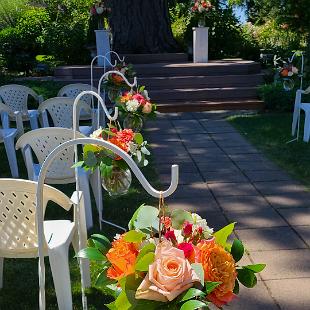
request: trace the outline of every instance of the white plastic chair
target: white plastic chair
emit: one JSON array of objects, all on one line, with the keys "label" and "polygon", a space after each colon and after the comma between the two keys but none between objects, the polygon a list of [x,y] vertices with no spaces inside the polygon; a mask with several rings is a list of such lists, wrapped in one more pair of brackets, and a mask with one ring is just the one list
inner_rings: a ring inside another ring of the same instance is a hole
[{"label": "white plastic chair", "polygon": [[38,114],[37,110],[28,110],[28,100],[30,96],[39,104],[44,101],[43,97],[35,93],[31,88],[21,85],[14,84],[5,85],[0,87],[0,110],[6,110],[9,114],[11,120],[15,119],[14,112],[18,111],[21,112],[23,121],[30,121],[31,129],[38,129]]},{"label": "white plastic chair", "polygon": [[[13,179],[0,179],[0,288],[3,288],[3,274],[4,258],[34,258],[38,257],[38,225],[43,225],[44,230],[43,243],[43,256],[49,256],[50,263],[57,299],[59,310],[72,310],[72,302],[70,276],[68,254],[69,245],[72,244],[76,253],[82,248],[86,246],[87,236],[83,203],[83,196],[79,202],[79,232],[77,225],[77,214],[76,209],[77,201],[77,197],[76,193],[70,198],[60,191],[47,185],[44,185],[43,192],[43,202],[41,208],[43,215],[42,222],[38,223],[36,203],[36,197],[37,183],[32,181]],[[48,201],[53,201],[68,212],[74,205],[74,221],[58,220],[44,221],[44,214]],[[89,262],[84,260],[80,266],[81,272],[84,276],[83,282],[90,287],[90,281]]]},{"label": "white plastic chair", "polygon": [[[47,100],[40,104],[38,111],[42,117],[43,127],[51,127],[48,118],[48,114],[50,115],[53,122],[54,127],[73,128],[73,109],[74,99],[70,98],[60,97],[55,97]],[[77,127],[82,134],[89,136],[94,130],[96,122],[96,114],[94,111],[92,114],[92,110],[88,104],[81,100],[78,107],[78,115],[80,115],[81,110],[84,110],[85,112],[93,115],[92,120],[92,126],[78,126],[79,122],[77,119]]]},{"label": "white plastic chair", "polygon": [[[66,97],[74,99],[82,92],[91,90],[95,92],[97,92],[97,88],[91,85],[82,83],[77,83],[75,84],[70,84],[65,86],[60,89],[57,96],[60,97]],[[93,105],[93,96],[91,95],[86,95],[84,96],[83,96],[82,100],[90,106],[88,107],[94,108]],[[85,120],[91,119],[92,115],[83,110],[81,112],[80,119]]]},{"label": "white plastic chair", "polygon": [[296,132],[296,128],[297,130],[297,140],[298,138],[299,134],[300,118],[301,117],[300,113],[302,109],[305,113],[304,131],[303,140],[305,142],[309,142],[310,136],[310,103],[302,102],[302,95],[305,94],[310,94],[310,87],[309,87],[305,90],[298,89],[296,92],[295,102],[293,115],[292,128],[292,136],[295,136]]},{"label": "white plastic chair", "polygon": [[[53,128],[43,128],[31,131],[26,133],[19,138],[16,144],[16,149],[22,149],[29,180],[37,181],[43,162],[51,152],[54,149],[65,142],[72,140],[74,136],[73,130],[64,128],[51,127]],[[76,182],[74,169],[71,167],[75,164],[74,157],[74,149],[72,147],[63,151],[53,162],[49,168],[45,183],[50,184],[68,184]],[[90,190],[89,181],[91,183],[97,206],[99,205],[100,194],[98,194],[98,179],[96,173],[90,174],[80,167],[78,170],[78,176],[80,188],[84,195],[87,227],[90,228],[93,226],[92,212]],[[85,138],[83,134],[76,132],[76,136],[80,138]],[[33,152],[36,157],[38,163],[35,163],[33,157]]]},{"label": "white plastic chair", "polygon": [[16,121],[17,128],[10,128],[9,114],[4,111],[0,111],[1,120],[2,126],[0,129],[0,143],[4,143],[5,148],[10,168],[11,174],[14,179],[19,177],[18,167],[15,149],[15,138],[16,138],[24,133],[24,131],[21,113],[17,112],[14,113]]}]

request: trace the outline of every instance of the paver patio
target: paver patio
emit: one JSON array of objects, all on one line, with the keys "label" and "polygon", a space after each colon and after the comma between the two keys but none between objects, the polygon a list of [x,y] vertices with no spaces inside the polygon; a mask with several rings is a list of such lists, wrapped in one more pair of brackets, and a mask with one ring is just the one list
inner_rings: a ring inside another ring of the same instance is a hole
[{"label": "paver patio", "polygon": [[156,164],[163,184],[170,184],[170,164],[180,164],[180,184],[177,190],[167,202],[171,208],[178,207],[196,211],[208,220],[209,225],[217,229],[232,221],[238,221],[236,235],[241,238],[249,252],[242,263],[266,263],[268,267],[260,274],[257,286],[254,290],[243,288],[239,296],[240,300],[231,304],[230,309],[247,310],[310,310],[310,194],[303,185],[296,181],[270,161],[237,132],[223,117],[221,113],[202,113],[162,114],[154,121],[147,123],[148,138],[152,146]]}]

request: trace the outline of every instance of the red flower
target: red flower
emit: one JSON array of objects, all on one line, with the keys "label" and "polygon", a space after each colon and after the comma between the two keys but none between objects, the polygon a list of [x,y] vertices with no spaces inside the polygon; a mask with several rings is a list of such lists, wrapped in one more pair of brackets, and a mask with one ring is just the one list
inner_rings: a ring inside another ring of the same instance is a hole
[{"label": "red flower", "polygon": [[163,226],[167,229],[168,229],[172,226],[172,222],[170,217],[166,216],[164,217],[163,215],[161,218],[161,223],[165,225]]},{"label": "red flower", "polygon": [[139,93],[135,93],[137,94],[133,95],[133,99],[135,99],[141,104],[139,105],[144,105],[146,102],[146,98],[145,100],[144,96]]},{"label": "red flower", "polygon": [[176,237],[174,231],[175,230],[169,230],[171,231],[167,231],[164,236],[165,236],[166,239],[171,241],[174,242],[172,241],[176,242]]},{"label": "red flower", "polygon": [[133,129],[123,129],[125,130],[118,131],[116,134],[117,138],[121,140],[122,142],[126,143],[130,142],[134,139],[134,135],[135,135],[133,131],[131,130]]},{"label": "red flower", "polygon": [[178,245],[178,249],[183,250],[185,256],[190,262],[194,262],[195,258],[195,253],[193,245],[190,243],[183,242],[185,243],[181,243]]},{"label": "red flower", "polygon": [[183,235],[186,236],[192,235],[191,234],[192,232],[192,228],[193,224],[192,224],[187,221],[185,221],[183,225]]}]

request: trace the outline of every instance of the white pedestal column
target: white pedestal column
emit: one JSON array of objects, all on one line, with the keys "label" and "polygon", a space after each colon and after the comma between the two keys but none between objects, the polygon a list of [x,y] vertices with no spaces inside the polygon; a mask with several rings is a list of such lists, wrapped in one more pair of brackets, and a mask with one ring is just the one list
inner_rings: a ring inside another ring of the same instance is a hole
[{"label": "white pedestal column", "polygon": [[193,59],[194,63],[207,63],[208,61],[208,32],[209,28],[207,27],[194,27],[193,30]]},{"label": "white pedestal column", "polygon": [[[106,54],[106,53],[110,51],[110,43],[109,38],[110,32],[107,30],[95,30],[96,38],[97,55],[101,55],[105,56]],[[104,59],[102,58],[98,58],[97,62],[98,66],[104,66]],[[108,60],[110,61],[110,55],[107,55]]]}]

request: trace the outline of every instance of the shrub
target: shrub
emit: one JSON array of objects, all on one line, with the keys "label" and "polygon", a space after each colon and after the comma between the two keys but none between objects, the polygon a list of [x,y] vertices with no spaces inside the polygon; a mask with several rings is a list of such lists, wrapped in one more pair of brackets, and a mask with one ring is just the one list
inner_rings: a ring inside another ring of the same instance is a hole
[{"label": "shrub", "polygon": [[262,86],[259,87],[258,93],[260,97],[264,102],[266,106],[266,109],[270,110],[285,111],[292,111],[294,105],[295,93],[296,90],[289,91],[285,91],[283,88],[282,84],[278,83],[274,83],[270,84],[266,84]]}]

